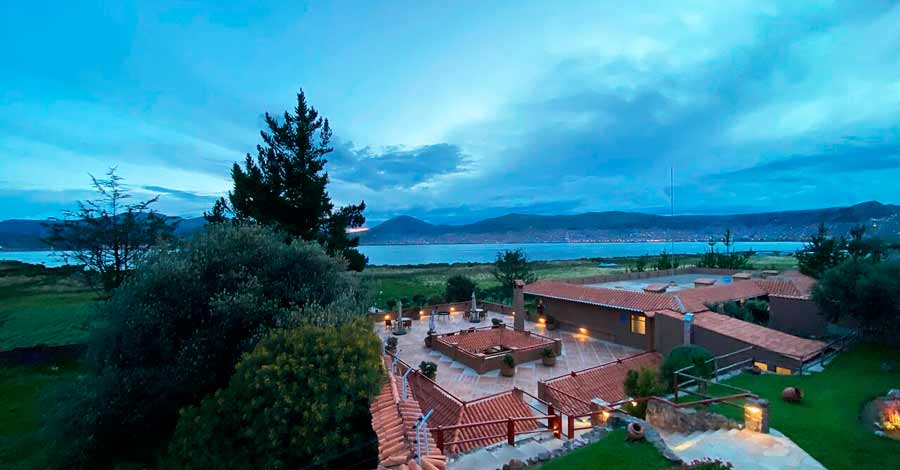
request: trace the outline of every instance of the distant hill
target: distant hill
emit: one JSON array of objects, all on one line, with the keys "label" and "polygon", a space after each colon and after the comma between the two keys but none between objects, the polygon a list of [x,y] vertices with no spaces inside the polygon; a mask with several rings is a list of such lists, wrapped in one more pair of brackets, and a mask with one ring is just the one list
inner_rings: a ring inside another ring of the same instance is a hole
[{"label": "distant hill", "polygon": [[737,240],[799,240],[813,234],[819,223],[824,222],[836,235],[843,235],[854,225],[862,223],[870,226],[870,232],[887,237],[895,237],[900,231],[900,206],[883,204],[873,201],[846,207],[731,215],[689,215],[672,217],[641,213],[613,211],[554,216],[511,214],[463,225],[434,225],[407,215],[390,219],[362,234],[362,244],[493,243],[635,241],[661,240],[670,237],[680,241],[706,241],[712,236],[719,237],[727,229],[731,229]]},{"label": "distant hill", "polygon": [[[50,249],[41,240],[48,235],[47,225],[54,222],[47,220],[14,220],[0,221],[0,251],[21,251],[44,250]],[[180,236],[188,236],[205,225],[205,221],[202,217],[192,218],[168,217],[169,222],[176,223],[175,235]]]}]

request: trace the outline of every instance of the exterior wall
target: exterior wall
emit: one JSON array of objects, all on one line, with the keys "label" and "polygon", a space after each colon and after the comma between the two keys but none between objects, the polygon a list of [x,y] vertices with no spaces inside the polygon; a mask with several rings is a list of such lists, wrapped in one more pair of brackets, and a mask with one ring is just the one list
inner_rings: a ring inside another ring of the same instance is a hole
[{"label": "exterior wall", "polygon": [[819,313],[818,309],[813,300],[795,299],[776,297],[769,297],[769,312],[770,318],[768,326],[777,330],[801,336],[812,336],[819,337],[823,336],[826,330],[827,322]]},{"label": "exterior wall", "polygon": [[722,415],[700,409],[688,408],[680,408],[666,401],[656,400],[651,400],[647,403],[646,418],[647,422],[656,429],[672,432],[686,433],[712,431],[722,429],[741,429],[741,424]]},{"label": "exterior wall", "polygon": [[[715,356],[727,354],[752,345],[744,342],[698,326],[693,324],[692,343],[706,348]],[[750,358],[767,364],[770,370],[781,367],[796,371],[800,368],[801,362],[797,359],[790,358],[774,352],[755,347],[753,350],[728,358],[728,362],[717,364],[721,367]]]},{"label": "exterior wall", "polygon": [[631,314],[636,312],[568,301],[541,297],[543,302],[545,315],[553,315],[562,325],[573,329],[584,328],[588,329],[591,335],[601,339],[641,349],[648,350],[653,348],[653,334],[652,319],[647,319],[646,335],[635,334],[630,331]]},{"label": "exterior wall", "polygon": [[654,319],[654,339],[655,350],[667,356],[674,348],[683,344],[683,321],[679,319],[674,318],[664,315],[656,315]]},{"label": "exterior wall", "polygon": [[[503,363],[503,359],[506,354],[512,354],[517,365],[542,359],[544,348],[551,348],[557,356],[561,354],[562,340],[544,337],[548,343],[522,348],[513,348],[509,351],[492,355],[474,354],[469,351],[460,348],[455,344],[447,343],[440,339],[444,337],[466,334],[466,330],[462,331],[435,336],[432,341],[432,348],[453,359],[475,370],[479,375],[492,370],[499,369]],[[534,335],[534,333],[523,331],[518,334]],[[500,326],[487,328],[506,328]]]}]

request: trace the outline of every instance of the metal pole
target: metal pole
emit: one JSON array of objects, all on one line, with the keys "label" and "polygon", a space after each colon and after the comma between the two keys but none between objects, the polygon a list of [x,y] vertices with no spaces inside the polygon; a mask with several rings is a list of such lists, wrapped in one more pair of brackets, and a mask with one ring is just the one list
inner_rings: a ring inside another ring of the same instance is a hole
[{"label": "metal pole", "polygon": [[405,401],[407,400],[407,394],[408,384],[407,377],[413,370],[414,369],[410,368],[403,374],[402,379],[402,400]]}]

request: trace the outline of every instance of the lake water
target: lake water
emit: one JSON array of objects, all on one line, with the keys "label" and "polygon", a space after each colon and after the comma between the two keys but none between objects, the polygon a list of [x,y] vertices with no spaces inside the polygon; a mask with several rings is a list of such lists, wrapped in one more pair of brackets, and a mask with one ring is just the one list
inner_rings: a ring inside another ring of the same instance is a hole
[{"label": "lake water", "polygon": [[[523,244],[471,244],[417,245],[381,245],[361,246],[360,251],[369,257],[370,265],[407,265],[437,263],[492,262],[495,258],[498,251],[510,249],[524,249],[530,260],[553,260],[587,258],[608,258],[628,256],[656,255],[664,250],[671,251],[669,243],[659,242],[625,242],[621,243],[545,243]],[[0,260],[16,260],[50,266],[57,266],[63,263],[48,252],[41,251],[13,252],[0,251]],[[803,246],[803,242],[735,242],[735,250],[753,250],[759,252],[795,252]],[[674,254],[694,254],[706,252],[709,246],[704,242],[675,242],[674,247]]]}]

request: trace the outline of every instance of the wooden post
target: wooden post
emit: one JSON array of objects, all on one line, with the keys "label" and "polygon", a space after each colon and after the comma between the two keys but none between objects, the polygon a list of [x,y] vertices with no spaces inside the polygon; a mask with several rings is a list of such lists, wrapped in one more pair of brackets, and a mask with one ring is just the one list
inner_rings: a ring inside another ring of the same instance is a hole
[{"label": "wooden post", "polygon": [[575,435],[574,424],[575,426],[575,419],[573,415],[568,415],[567,418],[568,430],[567,435],[568,439],[574,439]]},{"label": "wooden post", "polygon": [[676,404],[678,401],[679,388],[678,383],[678,375],[676,372],[674,375],[673,373],[674,383],[674,400]]},{"label": "wooden post", "polygon": [[436,433],[436,443],[439,450],[443,453],[444,451],[444,439],[443,430],[441,426],[439,426],[435,429]]},{"label": "wooden post", "polygon": [[515,446],[515,422],[510,417],[507,422],[507,441],[510,446]]}]

